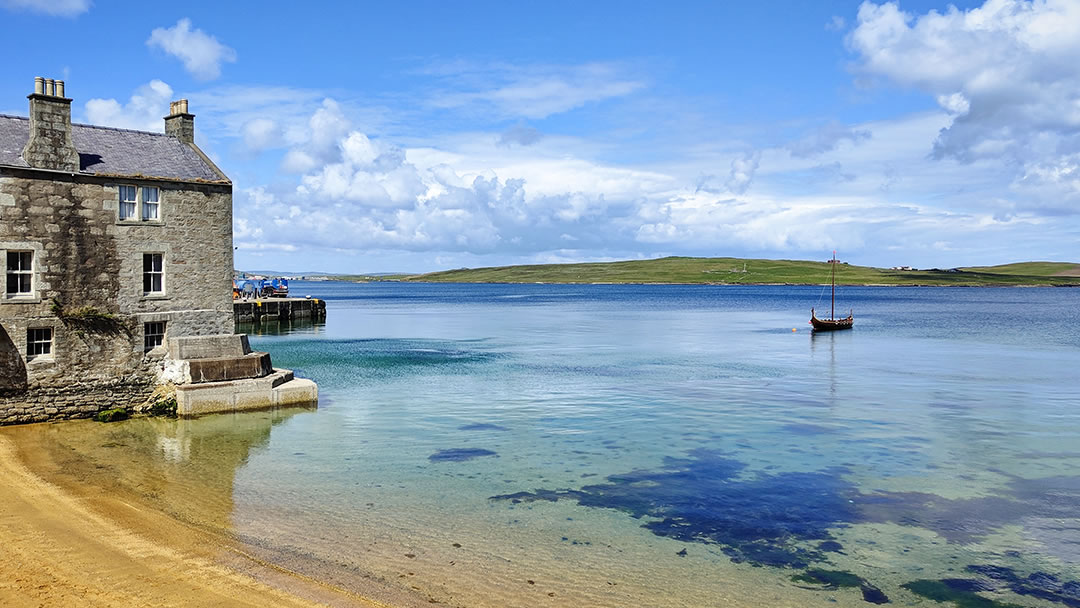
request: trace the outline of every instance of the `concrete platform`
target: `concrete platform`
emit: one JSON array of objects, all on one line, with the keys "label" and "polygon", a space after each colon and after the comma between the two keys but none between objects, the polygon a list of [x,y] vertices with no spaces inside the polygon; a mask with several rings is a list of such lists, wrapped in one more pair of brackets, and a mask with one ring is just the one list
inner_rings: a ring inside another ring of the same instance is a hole
[{"label": "concrete platform", "polygon": [[294,378],[292,370],[274,369],[270,375],[259,378],[177,385],[177,416],[188,418],[213,413],[258,410],[279,407],[317,407],[318,391],[316,384],[312,380]]},{"label": "concrete platform", "polygon": [[255,298],[246,300],[242,299],[234,300],[234,318],[236,322],[257,322],[265,320],[280,320],[303,319],[324,320],[326,316],[326,304],[324,300],[313,298]]}]

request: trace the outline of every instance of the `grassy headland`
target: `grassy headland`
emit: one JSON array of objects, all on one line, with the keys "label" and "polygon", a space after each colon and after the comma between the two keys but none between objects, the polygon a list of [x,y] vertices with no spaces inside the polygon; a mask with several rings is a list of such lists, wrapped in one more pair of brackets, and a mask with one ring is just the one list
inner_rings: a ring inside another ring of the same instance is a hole
[{"label": "grassy headland", "polygon": [[[658,259],[602,263],[528,265],[454,270],[398,277],[392,280],[427,282],[497,283],[626,283],[711,284],[820,284],[828,282],[830,265],[826,262],[728,258],[667,257]],[[837,284],[850,285],[1069,286],[1080,286],[1080,264],[1058,262],[1028,262],[997,266],[934,270],[894,270],[842,264],[837,269]]]}]

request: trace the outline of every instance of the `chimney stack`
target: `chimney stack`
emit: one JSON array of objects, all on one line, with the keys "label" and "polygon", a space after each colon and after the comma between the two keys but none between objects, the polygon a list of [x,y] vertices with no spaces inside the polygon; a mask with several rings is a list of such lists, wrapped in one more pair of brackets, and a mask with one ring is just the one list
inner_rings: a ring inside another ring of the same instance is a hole
[{"label": "chimney stack", "polygon": [[194,144],[194,115],[188,112],[188,100],[186,99],[170,102],[170,115],[165,118],[165,131],[167,135],[175,137],[185,143]]},{"label": "chimney stack", "polygon": [[80,170],[80,160],[72,140],[71,111],[71,99],[64,98],[64,81],[35,77],[34,92],[28,96],[30,120],[28,141],[23,150],[23,158],[31,167],[76,172]]}]

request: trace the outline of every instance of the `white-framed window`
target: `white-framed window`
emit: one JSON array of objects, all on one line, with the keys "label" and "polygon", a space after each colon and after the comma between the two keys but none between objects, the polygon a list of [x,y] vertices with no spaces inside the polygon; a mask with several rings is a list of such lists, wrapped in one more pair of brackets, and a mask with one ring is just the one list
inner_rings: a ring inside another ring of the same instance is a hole
[{"label": "white-framed window", "polygon": [[128,185],[121,185],[118,187],[119,195],[119,219],[124,220],[136,219],[137,204],[138,194],[136,186]]},{"label": "white-framed window", "polygon": [[143,256],[143,291],[144,295],[159,295],[164,293],[163,258],[163,253],[145,253]]},{"label": "white-framed window", "polygon": [[159,188],[155,187],[141,187],[142,203],[142,219],[145,221],[152,221],[160,219],[159,208]]},{"label": "white-framed window", "polygon": [[144,323],[144,350],[149,351],[162,345],[165,334],[166,326],[165,321],[159,322],[150,322]]},{"label": "white-framed window", "polygon": [[5,296],[10,297],[20,297],[33,296],[33,251],[12,251],[8,250],[6,256],[6,281]]},{"label": "white-framed window", "polygon": [[52,341],[53,339],[52,328],[29,328],[27,331],[27,360],[31,360],[39,357],[52,357]]}]

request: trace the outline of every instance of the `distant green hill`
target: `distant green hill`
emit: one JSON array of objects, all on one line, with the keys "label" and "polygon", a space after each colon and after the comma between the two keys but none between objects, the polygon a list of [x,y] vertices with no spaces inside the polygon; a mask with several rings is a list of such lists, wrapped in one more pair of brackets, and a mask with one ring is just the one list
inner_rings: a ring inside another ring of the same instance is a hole
[{"label": "distant green hill", "polygon": [[[404,281],[483,283],[631,283],[714,284],[820,284],[829,282],[830,265],[826,262],[755,259],[668,257],[659,259],[601,263],[527,265],[443,271],[395,278]],[[1029,262],[998,266],[937,270],[902,271],[841,264],[837,267],[837,283],[847,285],[958,285],[981,286],[1080,286],[1080,264],[1054,262]]]}]

